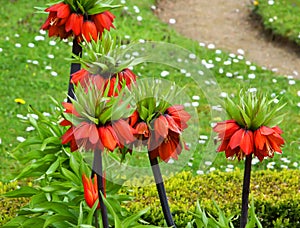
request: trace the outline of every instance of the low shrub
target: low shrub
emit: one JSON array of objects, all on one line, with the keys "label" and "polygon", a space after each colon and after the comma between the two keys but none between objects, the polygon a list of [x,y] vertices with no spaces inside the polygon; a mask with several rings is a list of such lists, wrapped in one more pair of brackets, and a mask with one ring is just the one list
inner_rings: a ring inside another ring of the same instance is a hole
[{"label": "low shrub", "polygon": [[19,209],[27,203],[29,202],[29,198],[7,198],[1,197],[1,195],[5,193],[19,188],[19,185],[17,181],[16,181],[8,183],[4,183],[0,182],[0,208],[1,213],[0,220],[0,227],[8,221],[15,217]]},{"label": "low shrub", "polygon": [[[240,215],[240,211],[242,188],[243,170],[235,170],[234,172],[226,173],[218,171],[205,175],[194,176],[188,172],[182,172],[165,181],[165,185],[172,213],[175,221],[178,227],[183,227],[194,218],[190,212],[194,212],[198,199],[202,207],[210,214],[217,216],[217,210],[212,203],[212,199],[214,199],[227,216],[236,215]],[[252,173],[251,186],[251,193],[253,194],[257,216],[264,227],[299,227],[300,223],[298,217],[300,213],[300,181],[299,183],[300,170],[294,170],[272,171],[268,170],[266,171],[257,171]],[[142,184],[141,180],[134,180],[138,182],[122,190],[128,194],[135,197],[135,200],[129,202],[123,206],[134,212],[150,206],[152,208],[142,217],[150,223],[162,226],[164,221],[155,185],[150,183],[144,187],[134,187]],[[237,218],[234,222],[235,226],[238,226],[239,222]],[[151,182],[148,180],[142,180],[147,183]]]}]

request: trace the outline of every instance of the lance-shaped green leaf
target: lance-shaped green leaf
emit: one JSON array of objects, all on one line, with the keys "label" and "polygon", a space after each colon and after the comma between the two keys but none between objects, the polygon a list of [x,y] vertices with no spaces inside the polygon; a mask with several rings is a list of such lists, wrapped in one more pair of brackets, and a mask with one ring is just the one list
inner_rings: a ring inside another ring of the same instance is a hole
[{"label": "lance-shaped green leaf", "polygon": [[286,104],[281,105],[277,104],[279,102],[274,102],[276,98],[268,99],[266,95],[265,95],[260,92],[254,92],[246,91],[242,90],[239,94],[239,96],[234,100],[228,97],[225,104],[225,108],[229,118],[234,120],[241,126],[248,129],[255,130],[262,126],[274,127],[279,124],[283,119],[283,114],[280,114],[280,112]]},{"label": "lance-shaped green leaf", "polygon": [[90,15],[98,14],[106,11],[110,11],[110,10],[122,7],[122,5],[113,5],[103,4],[99,3],[101,4],[96,5],[92,8],[91,8],[86,12]]},{"label": "lance-shaped green leaf", "polygon": [[[89,42],[85,42],[81,44],[84,55],[80,57],[75,55],[73,57],[70,61],[82,64],[84,68],[88,70],[92,74],[98,74],[106,78],[109,78],[125,69],[139,64],[145,62],[147,58],[143,57],[139,58],[133,57],[130,52],[133,44],[131,44],[125,47],[121,43],[121,39],[118,39],[117,35],[113,31],[107,32],[105,31],[102,36],[102,38],[97,40],[98,41],[92,40]],[[128,58],[128,56],[132,56],[132,57]]]}]

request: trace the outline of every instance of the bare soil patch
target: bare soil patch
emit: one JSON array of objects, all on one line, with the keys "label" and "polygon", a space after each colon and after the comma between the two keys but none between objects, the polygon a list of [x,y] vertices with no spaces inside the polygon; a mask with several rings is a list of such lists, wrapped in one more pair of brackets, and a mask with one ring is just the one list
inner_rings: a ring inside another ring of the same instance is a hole
[{"label": "bare soil patch", "polygon": [[[271,70],[275,71],[279,74],[290,76],[300,79],[300,47],[285,40],[275,38],[268,32],[264,31],[259,21],[252,15],[249,7],[251,3],[250,0],[160,0],[157,5],[156,13],[161,20],[167,23],[180,33],[185,36],[207,44],[215,44],[217,48],[220,48],[229,52],[236,53],[238,49],[244,50],[247,59]],[[176,19],[176,24],[170,23],[170,19]]]}]

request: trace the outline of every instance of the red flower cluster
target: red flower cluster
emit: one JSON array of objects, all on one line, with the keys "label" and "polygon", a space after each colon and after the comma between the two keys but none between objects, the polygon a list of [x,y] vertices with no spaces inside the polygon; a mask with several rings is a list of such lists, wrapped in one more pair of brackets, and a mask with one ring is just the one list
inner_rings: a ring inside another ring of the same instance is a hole
[{"label": "red flower cluster", "polygon": [[254,131],[242,128],[243,127],[239,126],[235,120],[228,120],[223,122],[217,123],[213,130],[218,133],[218,136],[221,143],[217,150],[218,152],[225,151],[226,157],[232,157],[236,156],[240,160],[247,155],[253,154],[261,161],[266,157],[273,157],[275,152],[281,153],[282,151],[280,147],[285,143],[282,137],[281,138],[282,131],[278,126],[271,128],[266,126],[262,126]]},{"label": "red flower cluster", "polygon": [[[76,126],[67,120],[63,120],[60,124],[63,126],[71,126],[65,133],[62,137],[62,144],[66,144],[70,143],[70,147],[72,152],[82,147],[86,150],[91,150],[95,151],[97,149],[102,151],[106,148],[111,151],[117,148],[124,148],[124,146],[134,141],[133,133],[134,131],[126,121],[122,119],[113,122],[109,122],[104,125],[97,125],[93,122],[83,121]],[[73,113],[75,116],[80,117],[72,103],[62,103],[66,110],[65,113]]]},{"label": "red flower cluster", "polygon": [[136,130],[135,135],[138,140],[134,143],[138,145],[141,140],[143,145],[147,145],[150,153],[150,158],[153,159],[159,156],[163,161],[168,162],[170,158],[177,160],[180,153],[181,153],[183,145],[187,150],[187,146],[181,141],[180,137],[183,130],[187,128],[187,122],[191,116],[185,111],[183,106],[179,105],[175,105],[166,109],[165,113],[161,115],[153,120],[150,127],[144,122],[139,120],[137,111],[131,118],[130,121],[131,126]]},{"label": "red flower cluster", "polygon": [[76,12],[72,12],[70,6],[62,2],[60,2],[51,6],[44,11],[49,12],[49,15],[46,21],[42,26],[41,29],[45,30],[49,30],[49,37],[56,36],[62,39],[67,38],[73,35],[80,41],[84,38],[89,42],[91,39],[96,40],[100,37],[105,29],[109,31],[111,27],[114,28],[113,22],[115,17],[113,14],[108,11],[93,15],[81,14]]},{"label": "red flower cluster", "polygon": [[[79,83],[85,88],[87,88],[87,86],[90,82],[91,81],[96,85],[98,89],[101,89],[104,84],[105,88],[109,85],[110,89],[109,88],[108,96],[115,96],[119,94],[115,92],[115,87],[119,92],[122,88],[122,84],[125,80],[126,86],[130,88],[131,83],[136,81],[136,76],[130,69],[126,68],[127,69],[124,69],[120,72],[116,74],[112,75],[91,74],[88,70],[82,69],[74,73],[72,76],[71,82],[78,86],[78,82]],[[115,84],[118,83],[117,85]]]}]

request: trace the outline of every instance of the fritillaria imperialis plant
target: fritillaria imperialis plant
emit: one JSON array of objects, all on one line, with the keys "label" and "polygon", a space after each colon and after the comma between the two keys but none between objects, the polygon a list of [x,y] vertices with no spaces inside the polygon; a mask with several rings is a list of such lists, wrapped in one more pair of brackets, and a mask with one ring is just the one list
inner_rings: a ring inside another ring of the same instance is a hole
[{"label": "fritillaria imperialis plant", "polygon": [[[131,83],[136,81],[136,76],[129,68],[139,64],[144,61],[144,58],[132,58],[126,59],[125,57],[127,50],[131,47],[124,48],[117,40],[115,36],[105,32],[101,40],[97,41],[93,41],[83,44],[82,48],[85,55],[81,57],[74,55],[74,62],[82,65],[83,69],[80,70],[72,74],[72,78],[71,82],[76,85],[79,83],[84,87],[86,87],[86,82],[91,80],[100,88],[104,84],[106,88],[109,84],[110,89],[107,96],[117,96],[122,87],[123,82],[125,82],[126,86],[130,88]],[[114,90],[116,86],[117,90]]]},{"label": "fritillaria imperialis plant", "polygon": [[131,89],[136,110],[129,119],[129,123],[135,130],[136,141],[133,143],[133,147],[146,146],[156,185],[165,219],[168,226],[176,227],[171,214],[159,166],[158,159],[159,158],[165,162],[169,162],[170,158],[177,160],[183,148],[188,149],[182,138],[182,133],[187,127],[187,122],[191,117],[184,109],[183,105],[172,105],[175,99],[179,94],[174,84],[167,86],[159,80],[151,80],[141,80],[137,81],[136,86]]},{"label": "fritillaria imperialis plant", "polygon": [[[47,30],[49,37],[57,37],[64,39],[71,37],[73,38],[72,52],[74,56],[82,56],[82,49],[79,43],[83,41],[89,42],[93,40],[97,40],[102,37],[102,34],[105,30],[110,31],[111,28],[114,28],[113,22],[115,17],[109,10],[119,7],[121,5],[110,5],[110,1],[88,0],[63,0],[45,9],[38,8],[49,13],[48,17],[40,29]],[[81,65],[77,63],[72,63],[70,71],[70,81],[72,77],[72,74],[80,70]],[[74,98],[73,89],[73,84],[69,82],[68,95],[72,98]]]},{"label": "fritillaria imperialis plant", "polygon": [[61,125],[70,127],[62,137],[62,143],[64,144],[71,143],[71,150],[74,151],[79,148],[85,151],[102,151],[105,149],[112,151],[120,148],[124,148],[124,146],[134,141],[133,132],[133,128],[124,120],[132,114],[133,109],[129,108],[130,98],[122,101],[122,96],[117,96],[109,97],[108,94],[110,87],[99,89],[95,84],[91,83],[90,84],[87,91],[79,84],[75,89],[75,96],[76,100],[72,98],[72,103],[63,103],[66,109],[64,114],[65,120],[61,121]]},{"label": "fritillaria imperialis plant", "polygon": [[[158,158],[166,162],[171,158],[177,159],[183,148],[187,148],[181,137],[183,130],[187,128],[186,122],[191,118],[181,105],[171,105],[155,93],[145,99],[136,100],[136,104],[130,104],[131,96],[124,98],[124,90],[142,91],[136,83],[137,77],[129,68],[146,60],[142,58],[127,58],[127,49],[119,43],[107,32],[114,27],[113,22],[115,17],[109,10],[119,7],[118,5],[110,5],[111,1],[85,0],[63,0],[45,9],[49,14],[41,29],[49,31],[49,37],[59,37],[60,39],[73,38],[72,57],[68,95],[68,102],[63,104],[65,110],[64,119],[60,124],[69,128],[62,136],[62,144],[70,144],[71,151],[81,150],[94,152],[93,172],[96,176],[94,180],[83,177],[86,200],[90,207],[99,198],[102,219],[104,228],[109,226],[106,208],[104,203],[105,199],[101,197],[105,191],[102,169],[102,152],[107,151],[120,151],[123,157],[127,152],[131,153],[138,144],[146,146],[149,152],[149,156],[167,225],[175,227],[169,208],[159,167]],[[174,90],[170,89],[167,98],[175,96]],[[145,94],[132,92],[140,98]],[[98,197],[95,189],[97,184]],[[136,107],[135,111],[130,107]]]},{"label": "fritillaria imperialis plant", "polygon": [[154,159],[159,158],[167,163],[172,158],[177,160],[183,148],[187,149],[186,145],[183,141],[181,136],[183,131],[188,127],[187,122],[191,117],[190,114],[185,111],[183,105],[171,105],[177,95],[176,87],[172,84],[169,89],[163,82],[163,86],[153,80],[142,80],[137,82],[137,86],[132,89],[132,94],[133,94],[137,109],[135,113],[130,118],[130,125],[136,130],[135,135],[138,140],[134,143],[136,146],[141,145],[147,146],[150,159]]},{"label": "fritillaria imperialis plant", "polygon": [[218,137],[221,143],[217,150],[219,152],[225,151],[226,158],[237,158],[242,161],[245,157],[245,165],[243,189],[242,202],[242,212],[240,224],[241,228],[245,227],[247,223],[248,211],[248,204],[251,168],[251,160],[255,155],[261,162],[267,157],[273,157],[275,152],[282,153],[281,147],[284,145],[284,140],[281,135],[283,132],[278,126],[283,119],[283,114],[280,115],[279,112],[285,105],[280,106],[275,104],[275,99],[268,99],[261,93],[240,91],[238,102],[235,102],[228,97],[225,107],[229,120],[217,123],[213,130],[218,133]]},{"label": "fritillaria imperialis plant", "polygon": [[113,22],[115,17],[109,10],[120,7],[116,5],[110,5],[108,1],[88,0],[63,0],[45,9],[45,12],[49,13],[48,17],[44,24],[42,25],[41,29],[50,31],[48,32],[49,37],[55,36],[64,39],[70,37],[75,37],[79,42],[84,38],[88,41],[92,40],[90,39],[96,40],[100,37],[105,29],[109,31],[112,28],[114,28]]}]

